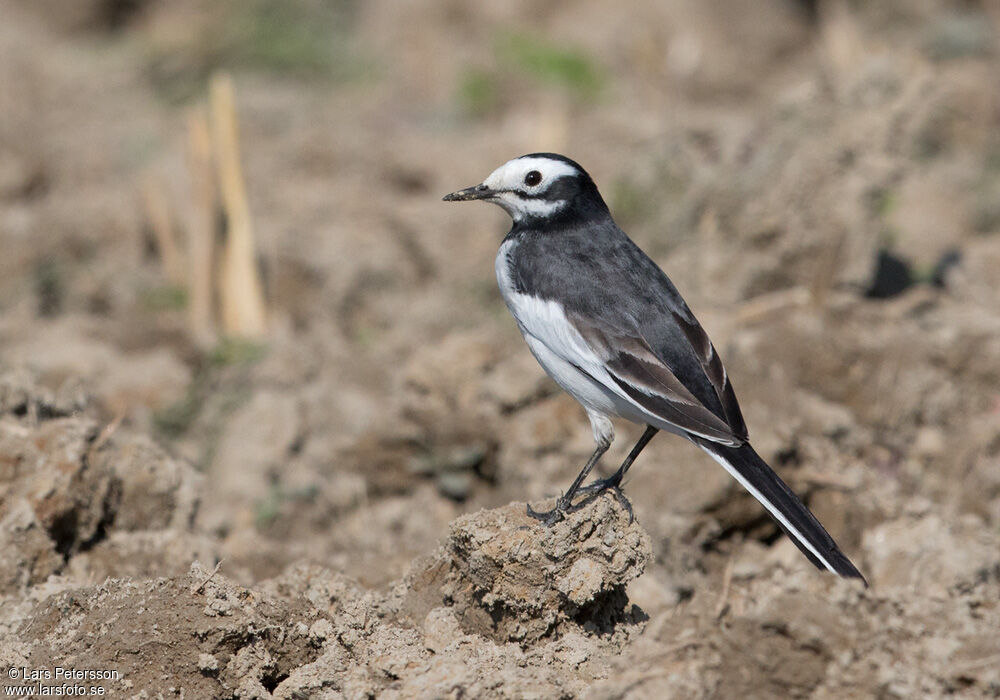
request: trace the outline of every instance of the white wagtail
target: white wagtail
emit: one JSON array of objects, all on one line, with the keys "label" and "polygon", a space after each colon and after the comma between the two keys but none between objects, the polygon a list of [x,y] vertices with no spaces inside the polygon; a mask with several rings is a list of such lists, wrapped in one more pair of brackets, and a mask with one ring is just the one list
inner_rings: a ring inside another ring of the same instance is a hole
[{"label": "white wagtail", "polygon": [[[499,205],[513,218],[513,225],[499,249],[495,265],[500,291],[533,355],[551,377],[586,409],[597,447],[573,483],[551,511],[527,513],[551,524],[574,508],[573,498],[582,493],[596,494],[610,488],[627,504],[620,490],[622,479],[637,456],[660,429],[682,435],[709,454],[761,503],[812,564],[844,577],[863,578],[816,518],[748,443],[748,432],[731,383],[716,349],[669,278],[615,223],[593,180],[577,163],[559,154],[537,153],[516,158],[499,167],[480,184],[444,196],[445,201],[485,200]],[[582,483],[614,440],[613,415],[648,426],[615,475],[583,487]]]}]

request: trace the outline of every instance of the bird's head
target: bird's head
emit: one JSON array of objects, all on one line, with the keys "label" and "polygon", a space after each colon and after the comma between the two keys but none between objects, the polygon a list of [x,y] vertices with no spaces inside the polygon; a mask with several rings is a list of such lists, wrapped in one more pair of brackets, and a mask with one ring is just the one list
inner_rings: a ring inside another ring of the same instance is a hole
[{"label": "bird's head", "polygon": [[534,153],[511,160],[496,169],[480,184],[445,195],[443,201],[459,201],[482,200],[497,204],[509,214],[516,224],[528,220],[548,220],[565,217],[570,212],[581,215],[608,211],[594,183],[586,171],[575,162],[561,155],[550,153]]}]

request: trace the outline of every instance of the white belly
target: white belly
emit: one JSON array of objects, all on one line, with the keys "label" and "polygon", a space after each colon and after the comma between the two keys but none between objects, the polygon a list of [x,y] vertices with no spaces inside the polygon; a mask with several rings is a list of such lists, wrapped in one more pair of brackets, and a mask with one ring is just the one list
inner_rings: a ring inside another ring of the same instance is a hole
[{"label": "white belly", "polygon": [[618,416],[641,423],[647,423],[645,415],[634,403],[611,388],[615,386],[603,362],[569,322],[561,305],[555,301],[543,300],[518,292],[512,282],[508,267],[507,254],[514,242],[509,241],[502,245],[496,259],[496,273],[501,293],[532,353],[543,368],[559,385],[585,407],[588,412],[606,416]]},{"label": "white belly", "polygon": [[594,411],[606,415],[621,415],[614,396],[601,385],[571,363],[560,357],[537,338],[522,329],[522,333],[531,352],[545,371],[559,386],[572,396],[589,411]]},{"label": "white belly", "polygon": [[615,416],[687,437],[688,432],[647,411],[624,392],[605,366],[604,362],[569,321],[561,304],[551,300],[545,300],[518,292],[511,278],[507,254],[517,242],[507,241],[500,247],[495,263],[496,273],[501,293],[532,353],[547,373],[566,391],[585,407],[593,427],[596,440],[601,441],[601,436],[614,436],[609,417]]}]

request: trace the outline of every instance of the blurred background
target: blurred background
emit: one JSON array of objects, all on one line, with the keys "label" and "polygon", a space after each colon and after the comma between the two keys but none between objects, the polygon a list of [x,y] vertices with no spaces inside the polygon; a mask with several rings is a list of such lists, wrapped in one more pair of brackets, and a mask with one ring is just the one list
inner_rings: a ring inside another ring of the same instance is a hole
[{"label": "blurred background", "polygon": [[[55,417],[83,409],[98,435],[132,430],[174,460],[190,463],[199,505],[177,529],[174,495],[141,511],[176,527],[139,562],[124,531],[149,529],[143,518],[105,518],[83,535],[64,520],[42,522],[50,536],[11,565],[34,568],[6,590],[16,596],[74,561],[80,580],[182,573],[196,553],[248,586],[304,561],[330,567],[376,589],[395,579],[465,511],[554,495],[570,481],[592,446],[582,410],[545,377],[527,351],[496,290],[492,260],[510,221],[497,208],[442,204],[442,194],[476,183],[507,159],[537,150],[563,152],[589,169],[621,226],[672,276],[724,356],[757,448],[805,499],[885,598],[876,614],[904,616],[910,626],[894,642],[859,620],[843,644],[883,651],[870,687],[896,689],[883,697],[998,692],[997,643],[971,621],[960,635],[950,624],[1000,569],[1000,3],[983,0],[647,0],[634,3],[416,0],[0,0],[0,361],[7,409]],[[677,439],[664,435],[643,454],[627,488],[657,559],[630,595],[654,620],[728,581],[749,590],[757,579],[779,590],[789,569],[814,574],[758,506],[708,460]],[[823,666],[774,690],[798,697],[836,686]],[[38,493],[37,474],[13,470],[4,495]],[[640,430],[622,424],[605,472],[623,457]],[[906,656],[916,677],[886,682],[891,660]],[[919,641],[925,633],[948,640],[939,654]],[[684,624],[715,624],[710,604]],[[752,646],[760,627],[737,628]]]}]

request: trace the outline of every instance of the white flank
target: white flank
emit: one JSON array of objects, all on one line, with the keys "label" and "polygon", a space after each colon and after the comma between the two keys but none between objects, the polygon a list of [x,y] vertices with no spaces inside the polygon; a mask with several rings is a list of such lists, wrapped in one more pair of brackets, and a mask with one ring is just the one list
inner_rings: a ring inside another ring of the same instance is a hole
[{"label": "white flank", "polygon": [[534,356],[550,376],[588,410],[605,415],[616,415],[641,424],[647,424],[683,436],[691,434],[711,440],[716,440],[710,436],[680,428],[651,413],[623,391],[608,371],[603,360],[569,322],[561,304],[517,292],[511,279],[507,257],[516,241],[507,241],[501,246],[495,261],[495,265],[499,288],[506,303]]}]

